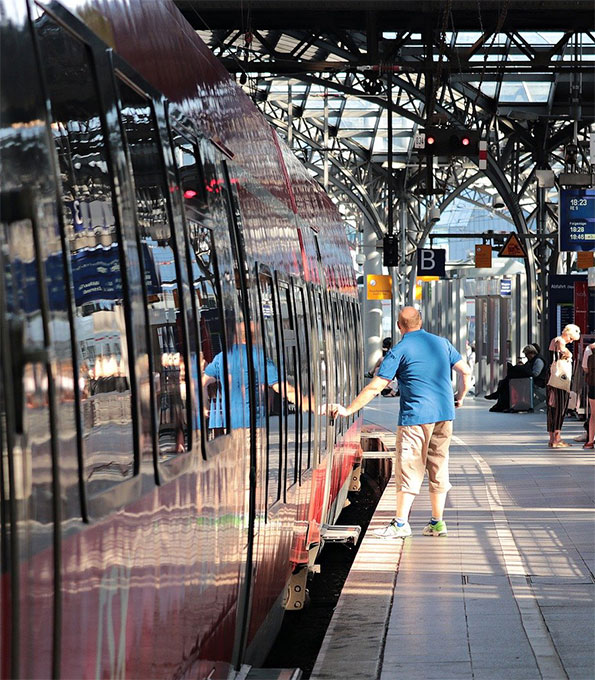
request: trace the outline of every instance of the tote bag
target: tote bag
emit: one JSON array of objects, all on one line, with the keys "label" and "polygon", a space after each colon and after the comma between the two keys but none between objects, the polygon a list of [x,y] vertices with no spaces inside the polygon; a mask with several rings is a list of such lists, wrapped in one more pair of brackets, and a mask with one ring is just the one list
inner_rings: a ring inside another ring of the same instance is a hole
[{"label": "tote bag", "polygon": [[557,359],[551,364],[550,376],[547,384],[551,387],[568,391],[570,391],[571,380],[572,376],[572,361],[565,359]]}]

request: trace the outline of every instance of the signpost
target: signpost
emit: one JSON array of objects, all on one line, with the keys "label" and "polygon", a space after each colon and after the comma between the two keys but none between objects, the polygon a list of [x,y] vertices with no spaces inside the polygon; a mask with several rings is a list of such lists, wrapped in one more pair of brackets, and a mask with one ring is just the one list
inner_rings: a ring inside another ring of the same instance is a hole
[{"label": "signpost", "polygon": [[500,280],[500,297],[512,297],[512,280],[504,278]]},{"label": "signpost", "polygon": [[522,258],[528,257],[525,248],[520,241],[516,234],[513,231],[498,254],[499,257]]}]

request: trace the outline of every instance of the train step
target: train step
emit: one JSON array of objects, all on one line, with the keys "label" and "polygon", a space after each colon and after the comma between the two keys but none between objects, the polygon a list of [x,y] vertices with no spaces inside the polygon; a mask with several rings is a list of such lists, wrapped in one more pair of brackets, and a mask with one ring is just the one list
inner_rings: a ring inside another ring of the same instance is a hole
[{"label": "train step", "polygon": [[330,525],[324,524],[321,529],[321,538],[326,542],[333,543],[351,543],[356,546],[361,532],[361,527],[358,525]]},{"label": "train step", "polygon": [[366,425],[361,433],[361,437],[362,459],[373,459],[392,458],[395,452],[396,444],[396,434],[390,430],[372,425]]},{"label": "train step", "polygon": [[298,668],[294,669],[257,668],[253,668],[249,666],[242,666],[242,668],[234,680],[300,680],[302,677],[302,670]]}]

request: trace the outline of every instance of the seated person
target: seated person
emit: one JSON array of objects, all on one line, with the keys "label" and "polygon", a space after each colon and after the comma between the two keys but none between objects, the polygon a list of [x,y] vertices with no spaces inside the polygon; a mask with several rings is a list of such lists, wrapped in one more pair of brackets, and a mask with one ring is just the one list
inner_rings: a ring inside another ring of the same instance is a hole
[{"label": "seated person", "polygon": [[382,355],[377,361],[375,365],[365,376],[371,378],[375,377],[381,364],[389,350],[391,349],[392,345],[392,337],[384,337],[382,345]]},{"label": "seated person", "polygon": [[491,400],[497,400],[496,404],[490,408],[490,412],[499,412],[508,410],[510,408],[509,397],[509,380],[512,378],[519,378],[532,377],[534,387],[546,388],[548,368],[545,361],[538,351],[535,345],[528,345],[523,349],[523,353],[527,359],[527,363],[521,363],[514,366],[509,363],[506,377],[499,381],[497,389],[494,393],[488,395],[484,398]]}]

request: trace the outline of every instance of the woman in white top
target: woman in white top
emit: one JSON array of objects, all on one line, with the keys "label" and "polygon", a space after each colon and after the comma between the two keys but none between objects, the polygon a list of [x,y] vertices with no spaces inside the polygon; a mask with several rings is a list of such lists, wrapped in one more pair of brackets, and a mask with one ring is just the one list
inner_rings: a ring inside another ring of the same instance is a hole
[{"label": "woman in white top", "polygon": [[[547,387],[547,428],[549,435],[549,442],[548,446],[551,448],[563,448],[571,446],[569,443],[561,440],[561,431],[569,400],[569,392],[565,390],[548,386]],[[560,335],[552,339],[549,349],[552,354],[552,362],[558,359],[572,359],[572,354],[566,345],[571,342],[580,340],[580,328],[574,324],[570,324],[565,327]]]}]

